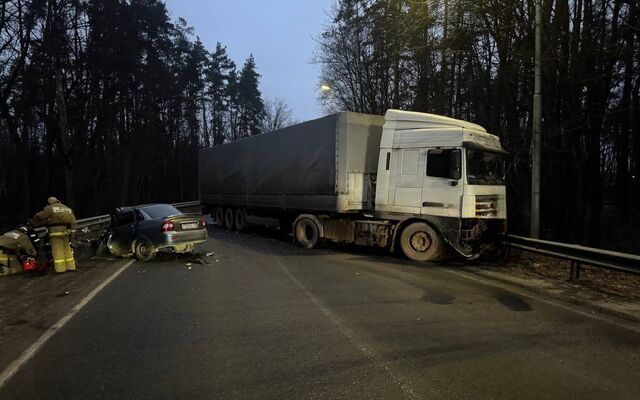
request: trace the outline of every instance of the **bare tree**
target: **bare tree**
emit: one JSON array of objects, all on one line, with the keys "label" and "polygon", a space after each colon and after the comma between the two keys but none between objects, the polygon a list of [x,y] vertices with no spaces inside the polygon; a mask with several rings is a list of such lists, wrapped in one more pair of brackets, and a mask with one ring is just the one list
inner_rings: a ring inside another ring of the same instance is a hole
[{"label": "bare tree", "polygon": [[265,115],[262,122],[262,131],[266,133],[292,125],[296,122],[292,119],[292,111],[282,98],[274,98],[265,100]]},{"label": "bare tree", "polygon": [[[346,110],[379,114],[392,107],[442,114],[478,122],[499,136],[511,152],[508,160],[507,176],[510,220],[509,229],[513,232],[528,233],[530,190],[530,144],[533,82],[534,0],[448,0],[426,1],[392,0],[338,0],[331,14],[332,20],[318,39],[315,58],[321,67],[320,82],[330,88],[318,99],[326,112]],[[640,240],[640,210],[630,205],[640,203],[640,43],[640,22],[638,1],[620,0],[543,0],[543,85],[545,96],[543,105],[542,154],[541,233],[548,238],[625,249],[636,248]]]}]

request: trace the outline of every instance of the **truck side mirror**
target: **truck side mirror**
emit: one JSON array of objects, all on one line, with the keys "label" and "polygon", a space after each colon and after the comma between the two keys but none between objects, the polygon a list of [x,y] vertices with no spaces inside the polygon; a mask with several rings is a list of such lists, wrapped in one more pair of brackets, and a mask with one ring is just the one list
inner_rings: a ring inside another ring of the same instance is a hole
[{"label": "truck side mirror", "polygon": [[459,180],[461,177],[461,151],[458,149],[451,151],[450,156],[449,163],[450,161],[449,170],[449,179]]}]

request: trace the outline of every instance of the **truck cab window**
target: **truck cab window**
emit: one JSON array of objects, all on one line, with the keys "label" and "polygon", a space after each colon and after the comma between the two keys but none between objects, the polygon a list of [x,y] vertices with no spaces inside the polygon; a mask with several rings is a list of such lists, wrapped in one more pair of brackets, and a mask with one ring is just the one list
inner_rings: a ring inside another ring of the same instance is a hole
[{"label": "truck cab window", "polygon": [[428,151],[427,158],[427,170],[426,172],[427,176],[458,180],[461,176],[461,164],[460,149],[434,149]]}]

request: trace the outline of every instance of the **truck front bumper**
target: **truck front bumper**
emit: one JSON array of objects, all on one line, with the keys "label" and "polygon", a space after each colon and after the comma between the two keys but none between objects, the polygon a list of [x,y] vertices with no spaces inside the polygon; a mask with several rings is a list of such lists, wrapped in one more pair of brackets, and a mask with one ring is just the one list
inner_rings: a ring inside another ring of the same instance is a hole
[{"label": "truck front bumper", "polygon": [[453,218],[442,221],[441,230],[445,240],[453,249],[466,259],[475,259],[480,255],[494,247],[499,241],[500,237],[506,232],[506,219],[472,218],[456,219]]}]

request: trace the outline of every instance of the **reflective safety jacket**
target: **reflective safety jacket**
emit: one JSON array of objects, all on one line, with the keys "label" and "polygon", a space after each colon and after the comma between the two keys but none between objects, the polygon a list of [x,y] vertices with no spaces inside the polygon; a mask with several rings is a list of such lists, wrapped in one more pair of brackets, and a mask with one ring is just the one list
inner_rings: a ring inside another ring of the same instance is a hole
[{"label": "reflective safety jacket", "polygon": [[55,226],[65,226],[72,230],[76,230],[76,219],[71,208],[68,207],[61,203],[57,203],[52,205],[48,205],[41,211],[36,214],[33,219],[34,226],[41,226],[43,225],[48,227]]},{"label": "reflective safety jacket", "polygon": [[0,236],[0,247],[7,249],[14,252],[17,255],[24,253],[30,256],[35,257],[36,255],[36,251],[33,245],[27,235],[20,231],[16,230],[12,230]]}]

